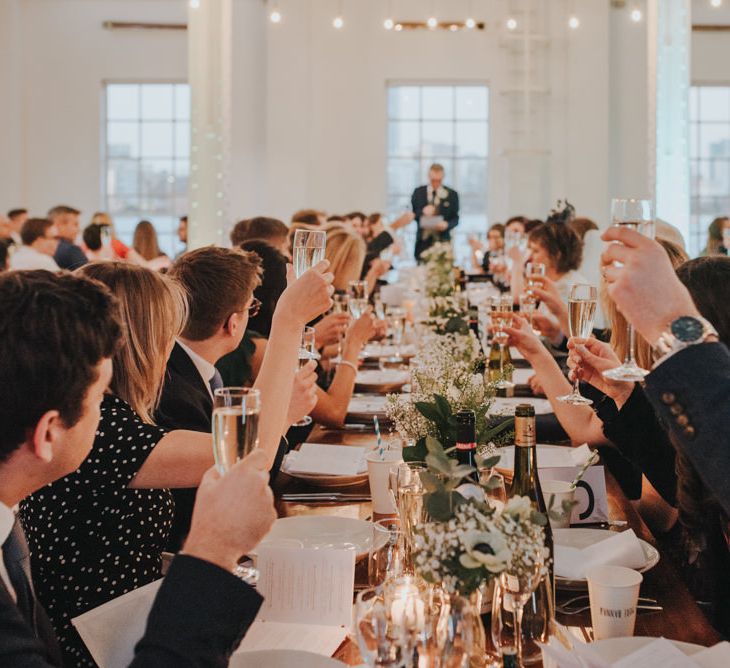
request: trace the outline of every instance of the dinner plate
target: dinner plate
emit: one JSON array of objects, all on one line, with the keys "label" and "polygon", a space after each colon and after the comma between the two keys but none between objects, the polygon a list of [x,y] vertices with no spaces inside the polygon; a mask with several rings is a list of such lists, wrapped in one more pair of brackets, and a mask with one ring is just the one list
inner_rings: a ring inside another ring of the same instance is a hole
[{"label": "dinner plate", "polygon": [[516,406],[520,404],[531,404],[535,409],[535,415],[543,415],[552,414],[553,410],[549,401],[545,399],[530,397],[498,397],[494,399],[489,411],[489,415],[514,415]]},{"label": "dinner plate", "polygon": [[284,471],[288,476],[301,480],[313,486],[326,489],[341,489],[364,485],[368,482],[368,476],[367,472],[354,475],[333,475],[302,473],[296,473]]},{"label": "dinner plate", "polygon": [[266,650],[264,651],[243,652],[232,655],[228,664],[229,668],[291,668],[295,666],[299,668],[341,668],[346,665],[332,658],[308,652],[289,650]]},{"label": "dinner plate", "polygon": [[409,372],[397,369],[389,369],[377,370],[363,370],[359,371],[356,377],[356,391],[365,392],[378,392],[380,393],[397,391],[410,381]]},{"label": "dinner plate", "polygon": [[[554,544],[582,549],[611,537],[615,533],[601,529],[571,528],[569,529],[555,529],[553,532]],[[660,555],[657,549],[642,539],[638,539],[647,561],[644,566],[635,570],[642,574],[656,566],[660,559]],[[567,579],[556,575],[556,587],[560,589],[574,589],[585,590],[587,586],[586,578],[574,579]]]},{"label": "dinner plate", "polygon": [[[590,645],[602,659],[609,662],[614,662],[626,657],[639,650],[656,639],[652,637],[635,636],[609,639],[595,641]],[[669,640],[673,645],[687,656],[691,656],[700,652],[705,648],[699,645],[679,641]]]},{"label": "dinner plate", "polygon": [[360,358],[368,360],[377,360],[383,357],[388,357],[395,356],[397,351],[402,358],[407,359],[414,357],[416,353],[416,347],[411,344],[403,345],[398,348],[391,344],[369,344],[364,347],[360,354]]},{"label": "dinner plate", "polygon": [[[358,558],[368,554],[372,541],[372,524],[366,521],[352,518],[333,516],[310,515],[284,518],[275,521],[270,531],[260,544],[265,546],[267,542],[286,541],[298,541],[303,547],[316,548],[355,549]],[[386,541],[387,537],[383,535],[382,540]]]},{"label": "dinner plate", "polygon": [[375,394],[355,394],[352,398],[349,404],[348,409],[347,418],[362,420],[372,421],[373,416],[377,416],[381,421],[385,416],[387,401],[386,396]]}]

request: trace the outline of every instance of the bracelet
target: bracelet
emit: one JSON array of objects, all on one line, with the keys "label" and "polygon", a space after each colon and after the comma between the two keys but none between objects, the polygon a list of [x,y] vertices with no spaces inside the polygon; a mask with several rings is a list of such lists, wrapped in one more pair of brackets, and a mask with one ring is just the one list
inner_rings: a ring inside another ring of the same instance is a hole
[{"label": "bracelet", "polygon": [[345,360],[342,360],[338,362],[337,361],[336,366],[339,366],[344,365],[349,367],[357,374],[358,370],[355,364],[349,361]]}]

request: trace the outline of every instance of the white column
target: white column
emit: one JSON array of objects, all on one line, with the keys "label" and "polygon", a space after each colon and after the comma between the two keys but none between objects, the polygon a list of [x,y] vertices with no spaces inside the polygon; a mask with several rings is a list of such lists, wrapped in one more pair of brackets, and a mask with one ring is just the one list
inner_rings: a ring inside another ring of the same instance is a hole
[{"label": "white column", "polygon": [[4,0],[0,5],[0,90],[4,92],[0,106],[0,154],[0,201],[3,207],[0,211],[1,216],[11,207],[31,206],[26,199],[25,162],[23,135],[23,103],[24,94],[22,73],[23,65],[23,51],[22,36],[22,20],[20,0]]},{"label": "white column", "polygon": [[191,91],[191,152],[188,237],[190,249],[211,244],[225,245],[228,241],[228,231],[231,223],[229,210],[231,114],[232,18],[232,0],[189,0],[188,21],[188,68]]},{"label": "white column", "polygon": [[691,11],[690,0],[649,0],[647,16],[648,42],[648,118],[650,151],[649,172],[649,182],[655,197],[657,216],[677,227],[688,242],[690,221],[689,126],[689,104],[691,33]]}]

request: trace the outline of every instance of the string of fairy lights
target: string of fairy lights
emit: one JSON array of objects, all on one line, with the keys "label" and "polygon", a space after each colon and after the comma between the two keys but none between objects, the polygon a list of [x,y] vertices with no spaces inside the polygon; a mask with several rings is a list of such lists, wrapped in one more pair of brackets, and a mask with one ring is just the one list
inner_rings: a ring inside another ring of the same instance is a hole
[{"label": "string of fairy lights", "polygon": [[[431,12],[422,23],[416,22],[409,22],[408,27],[425,27],[431,30],[435,30],[440,27],[446,27],[452,30],[461,29],[472,30],[479,26],[484,26],[475,17],[472,10],[474,2],[470,0],[468,4],[468,12],[462,23],[450,23],[443,25],[440,21],[435,11],[435,2],[430,3]],[[388,31],[400,32],[406,27],[405,23],[397,21],[394,15],[394,0],[387,0],[386,15],[383,21],[383,28]],[[337,30],[342,30],[346,25],[346,19],[343,0],[337,0],[335,13],[331,20],[332,27]],[[285,19],[285,15],[282,11],[280,0],[272,0],[268,3],[270,7],[269,19],[272,24],[281,24]],[[627,7],[630,20],[636,23],[643,21],[644,15],[638,4],[629,2]],[[518,17],[509,15],[504,20],[504,27],[510,31],[516,31],[521,27]],[[567,24],[570,29],[577,30],[581,25],[581,19],[575,11],[571,11],[567,19]],[[723,6],[723,0],[709,0],[709,5],[713,8],[719,8]],[[197,3],[201,0],[190,0],[192,5],[193,1]]]}]

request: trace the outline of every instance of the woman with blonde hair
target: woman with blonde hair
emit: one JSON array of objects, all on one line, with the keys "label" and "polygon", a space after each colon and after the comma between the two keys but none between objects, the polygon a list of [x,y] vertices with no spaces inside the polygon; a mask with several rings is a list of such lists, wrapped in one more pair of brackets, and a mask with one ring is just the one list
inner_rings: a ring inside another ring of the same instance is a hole
[{"label": "woman with blonde hair", "polygon": [[[327,241],[325,253],[325,258],[330,261],[330,271],[335,275],[334,284],[336,291],[346,293],[350,282],[360,280],[361,275],[366,256],[366,243],[357,232],[345,226],[335,224],[327,229]],[[363,279],[368,283],[368,293],[372,293],[379,277],[383,275],[383,262],[376,259],[371,264]]]},{"label": "woman with blonde hair", "polygon": [[171,259],[164,253],[160,249],[156,230],[151,222],[146,220],[141,220],[137,225],[134,232],[133,241],[133,247],[143,260],[148,268],[157,271],[171,267]]}]

